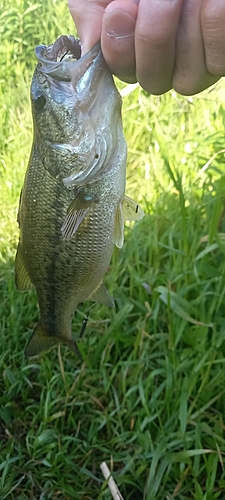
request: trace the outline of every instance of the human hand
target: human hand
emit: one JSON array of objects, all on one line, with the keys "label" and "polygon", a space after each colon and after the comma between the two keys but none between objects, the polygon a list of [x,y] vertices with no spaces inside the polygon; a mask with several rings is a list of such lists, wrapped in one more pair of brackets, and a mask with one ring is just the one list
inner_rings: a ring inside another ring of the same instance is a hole
[{"label": "human hand", "polygon": [[111,71],[121,79],[127,82],[133,82],[138,81],[147,92],[154,94],[161,94],[173,88],[179,93],[185,95],[192,95],[205,89],[217,81],[221,76],[225,76],[225,0],[93,0],[69,0],[69,8],[74,19],[83,48],[83,53],[88,52],[101,38],[101,44],[104,57]]}]

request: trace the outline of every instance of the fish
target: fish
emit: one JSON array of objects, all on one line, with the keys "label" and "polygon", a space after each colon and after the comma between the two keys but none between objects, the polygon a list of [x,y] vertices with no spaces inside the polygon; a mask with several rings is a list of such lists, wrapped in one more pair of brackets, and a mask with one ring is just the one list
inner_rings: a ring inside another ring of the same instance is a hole
[{"label": "fish", "polygon": [[139,205],[125,195],[127,152],[126,140],[123,134],[121,112],[121,98],[109,69],[105,63],[99,43],[89,52],[81,56],[81,42],[71,35],[62,35],[51,45],[38,45],[35,50],[38,62],[33,75],[30,92],[33,121],[33,143],[19,203],[18,222],[20,233],[15,262],[15,282],[18,290],[25,291],[35,286],[39,306],[40,318],[26,346],[25,355],[33,356],[61,342],[77,353],[78,349],[72,333],[72,319],[79,303],[91,301],[113,307],[114,303],[102,279],[109,267],[114,245],[121,249],[124,241],[124,220],[139,220],[145,215]]}]

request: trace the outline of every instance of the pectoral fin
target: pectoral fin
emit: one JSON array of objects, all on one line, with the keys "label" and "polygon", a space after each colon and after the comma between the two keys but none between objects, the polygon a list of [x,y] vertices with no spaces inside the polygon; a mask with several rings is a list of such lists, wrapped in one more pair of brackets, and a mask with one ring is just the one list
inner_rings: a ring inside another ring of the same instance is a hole
[{"label": "pectoral fin", "polygon": [[44,331],[40,321],[36,326],[30,338],[25,350],[25,355],[29,357],[34,356],[38,354],[42,351],[48,349],[61,341],[67,345],[74,352],[79,355],[79,351],[75,342],[71,337],[71,339],[67,339],[56,336],[49,335]]},{"label": "pectoral fin", "polygon": [[124,219],[123,215],[122,206],[120,202],[119,204],[116,213],[114,229],[114,236],[113,241],[115,245],[119,248],[122,248],[124,241]]},{"label": "pectoral fin", "polygon": [[119,203],[116,213],[114,231],[114,244],[119,248],[123,247],[124,239],[124,223],[126,220],[133,221],[137,221],[142,219],[145,215],[139,204],[130,198],[124,195],[123,201]]},{"label": "pectoral fin", "polygon": [[61,229],[62,233],[63,240],[67,240],[71,239],[79,227],[81,223],[87,214],[89,210],[90,209],[85,209],[87,210],[76,210],[68,212]]},{"label": "pectoral fin", "polygon": [[67,240],[71,239],[77,230],[89,211],[92,204],[97,201],[95,197],[89,196],[85,193],[83,188],[78,190],[78,193],[75,198],[71,203],[68,208],[66,217],[61,228],[63,240]]},{"label": "pectoral fin", "polygon": [[125,222],[127,220],[132,221],[136,221],[141,220],[144,216],[145,214],[138,203],[137,203],[133,200],[127,196],[124,196],[124,199],[122,204],[123,208],[123,217]]},{"label": "pectoral fin", "polygon": [[18,245],[15,262],[15,280],[17,289],[21,291],[30,290],[28,289],[32,288],[32,284],[28,273],[25,265],[20,242]]},{"label": "pectoral fin", "polygon": [[91,295],[90,294],[86,300],[90,300],[95,302],[98,303],[105,305],[109,307],[114,307],[114,302],[108,291],[108,290],[106,286],[102,281],[99,286],[94,290]]}]

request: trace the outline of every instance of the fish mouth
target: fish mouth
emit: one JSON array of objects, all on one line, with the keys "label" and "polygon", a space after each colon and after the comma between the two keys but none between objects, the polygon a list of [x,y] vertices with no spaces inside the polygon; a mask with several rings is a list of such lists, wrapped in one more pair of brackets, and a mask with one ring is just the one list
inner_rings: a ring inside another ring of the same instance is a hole
[{"label": "fish mouth", "polygon": [[[86,71],[92,66],[99,64],[101,58],[103,59],[101,52],[100,43],[96,44],[91,51],[81,57],[81,44],[79,39],[77,39],[72,35],[61,35],[55,42],[55,43],[48,46],[44,45],[38,45],[35,49],[35,54],[38,60],[38,70],[50,77],[62,82],[70,82],[75,83],[80,80]],[[95,68],[91,68],[93,73]]]},{"label": "fish mouth", "polygon": [[[31,94],[34,120],[46,146],[51,148],[50,157],[54,156],[58,158],[60,169],[63,163],[63,175],[59,174],[66,188],[71,190],[76,185],[89,182],[102,172],[112,167],[111,159],[116,148],[121,134],[121,99],[113,81],[112,75],[104,59],[99,42],[89,52],[81,56],[81,41],[71,35],[67,36],[62,35],[54,44],[48,46],[42,45],[37,46],[35,50],[38,62],[33,78],[31,88]],[[124,141],[120,141],[122,153],[125,150]],[[47,103],[47,115],[41,113]],[[67,168],[65,164],[65,156],[67,160]],[[64,158],[63,162],[59,158]],[[52,124],[49,128],[48,123]]]}]

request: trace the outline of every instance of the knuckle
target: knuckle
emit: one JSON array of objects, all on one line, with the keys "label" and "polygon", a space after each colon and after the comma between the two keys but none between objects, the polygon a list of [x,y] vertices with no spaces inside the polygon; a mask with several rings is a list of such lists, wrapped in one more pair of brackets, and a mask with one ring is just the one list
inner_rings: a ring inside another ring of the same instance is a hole
[{"label": "knuckle", "polygon": [[218,76],[225,76],[225,60],[220,60],[217,56],[216,54],[212,53],[211,54],[207,54],[206,59],[206,66],[208,71],[211,75]]},{"label": "knuckle", "polygon": [[224,30],[225,16],[225,4],[224,6],[224,14],[219,17],[220,9],[205,9],[203,14],[202,21],[202,28],[205,51],[205,61],[206,67],[209,73],[213,75],[218,75],[223,76],[225,73],[225,34]]},{"label": "knuckle", "polygon": [[137,44],[143,47],[149,48],[152,50],[160,52],[163,51],[168,48],[168,44],[170,43],[171,39],[171,34],[165,30],[163,33],[159,30],[155,30],[153,26],[146,27],[146,24],[144,28],[143,29],[140,25],[136,30],[135,35],[136,44]]},{"label": "knuckle", "polygon": [[160,79],[154,79],[150,77],[147,80],[146,76],[141,76],[137,74],[137,79],[140,85],[144,90],[150,94],[155,95],[160,95],[165,93],[171,89],[172,88],[171,83],[168,79],[168,81],[163,81]]},{"label": "knuckle", "polygon": [[201,20],[203,36],[205,51],[205,59],[207,70],[213,75],[224,75],[225,71],[225,33],[224,29],[225,19],[225,2],[222,6],[220,1],[216,6],[216,2],[207,1],[201,15]]},{"label": "knuckle", "polygon": [[173,78],[172,84],[175,91],[182,95],[189,96],[197,94],[202,91],[216,83],[220,77],[218,76],[209,75],[206,71],[193,77],[193,71],[191,71],[189,75],[183,76],[185,75],[176,74]]},{"label": "knuckle", "polygon": [[213,31],[218,29],[218,27],[222,27],[223,23],[223,16],[221,19],[221,14],[220,10],[216,6],[216,2],[212,3],[207,1],[205,9],[204,7],[201,14],[201,21],[203,29],[204,30],[206,30]]},{"label": "knuckle", "polygon": [[206,45],[211,46],[219,44],[221,39],[224,40],[224,29],[225,15],[222,20],[217,18],[211,18],[205,19],[202,23],[203,38]]},{"label": "knuckle", "polygon": [[198,82],[191,80],[187,75],[183,75],[178,73],[179,74],[175,74],[172,81],[172,85],[175,91],[180,94],[183,95],[189,96],[195,94],[199,92],[199,87]]}]

